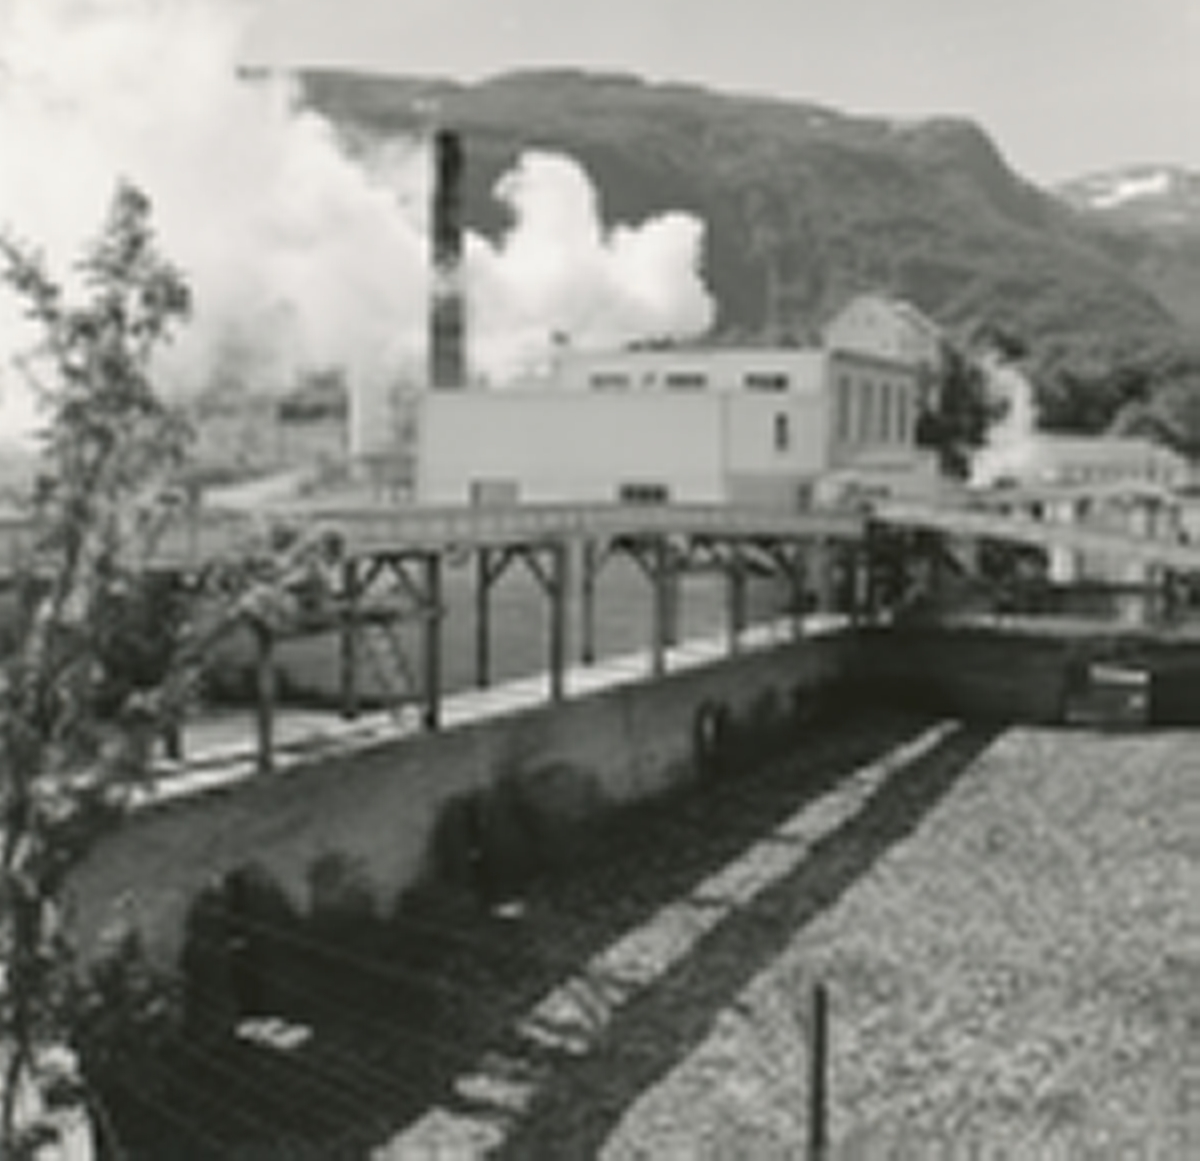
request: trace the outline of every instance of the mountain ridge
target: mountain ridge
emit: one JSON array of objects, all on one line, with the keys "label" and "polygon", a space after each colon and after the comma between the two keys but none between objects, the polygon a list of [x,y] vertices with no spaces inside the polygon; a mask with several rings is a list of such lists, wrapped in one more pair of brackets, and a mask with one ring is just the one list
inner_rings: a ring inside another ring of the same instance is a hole
[{"label": "mountain ridge", "polygon": [[1142,285],[1151,290],[1192,333],[1200,334],[1200,172],[1180,165],[1157,163],[1117,167],[1088,174],[1056,186],[1053,192],[1108,234],[1109,244]]},{"label": "mountain ridge", "polygon": [[1200,172],[1172,163],[1140,163],[1092,172],[1055,186],[1053,193],[1085,212],[1107,216],[1111,219],[1156,230],[1180,229],[1200,233]]},{"label": "mountain ridge", "polygon": [[1016,172],[983,127],[965,118],[937,117],[914,121],[846,113],[818,103],[722,92],[687,83],[648,81],[627,73],[596,74],[576,69],[536,69],[502,74],[477,82],[311,70],[300,75],[302,100],[334,122],[353,145],[420,130],[435,102],[439,120],[462,131],[467,144],[466,216],[472,227],[495,238],[506,226],[505,210],[490,195],[496,181],[525,149],[549,149],[571,155],[585,167],[599,191],[605,222],[636,221],[670,210],[690,211],[706,222],[704,273],[719,307],[712,338],[810,337],[854,293],[877,290],[907,299],[955,334],[983,324],[998,325],[1024,335],[1045,378],[1065,369],[1095,375],[1104,366],[1135,363],[1171,368],[1199,322],[1167,292],[1182,268],[1163,263],[1162,249],[1141,228],[1105,220],[1058,190],[1044,190]]}]

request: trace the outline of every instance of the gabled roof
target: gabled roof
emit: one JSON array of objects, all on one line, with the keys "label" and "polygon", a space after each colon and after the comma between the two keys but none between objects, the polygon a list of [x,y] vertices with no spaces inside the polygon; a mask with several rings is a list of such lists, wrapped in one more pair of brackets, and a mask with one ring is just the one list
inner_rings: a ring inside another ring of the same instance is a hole
[{"label": "gabled roof", "polygon": [[875,305],[883,308],[902,318],[915,329],[932,338],[941,338],[942,328],[908,300],[888,295],[882,292],[873,291],[859,294],[849,299],[826,323],[827,328],[858,305]]}]

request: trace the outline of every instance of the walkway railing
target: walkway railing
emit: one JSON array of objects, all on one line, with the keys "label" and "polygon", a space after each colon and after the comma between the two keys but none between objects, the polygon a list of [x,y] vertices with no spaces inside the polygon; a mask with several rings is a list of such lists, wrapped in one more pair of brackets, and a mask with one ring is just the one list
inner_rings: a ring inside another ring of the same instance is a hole
[{"label": "walkway railing", "polygon": [[266,519],[337,529],[350,553],[400,547],[418,549],[447,546],[478,547],[503,545],[524,540],[676,534],[856,538],[863,535],[865,522],[859,513],[832,510],[790,511],[711,504],[634,505],[611,504],[527,504],[491,507],[447,506],[416,507],[384,506],[324,506],[316,502],[273,506],[258,517],[216,512],[204,515],[170,544],[168,550],[200,558],[228,547],[231,534]]},{"label": "walkway railing", "polygon": [[1162,566],[1183,571],[1200,572],[1200,545],[1184,543],[1173,538],[1148,536],[1099,529],[1080,524],[1057,523],[1028,516],[1001,515],[955,507],[941,507],[911,503],[890,502],[879,505],[874,512],[875,519],[885,524],[941,532],[957,536],[976,537],[1049,549],[1056,548],[1101,556],[1105,555],[1131,563]]}]

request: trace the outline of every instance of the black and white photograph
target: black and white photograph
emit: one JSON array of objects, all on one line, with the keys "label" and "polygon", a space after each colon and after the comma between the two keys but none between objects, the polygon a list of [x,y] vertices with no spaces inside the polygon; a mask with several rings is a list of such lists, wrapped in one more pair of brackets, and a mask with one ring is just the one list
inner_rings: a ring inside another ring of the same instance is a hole
[{"label": "black and white photograph", "polygon": [[0,0],[0,1161],[1194,1161],[1200,1157],[1200,0]]}]

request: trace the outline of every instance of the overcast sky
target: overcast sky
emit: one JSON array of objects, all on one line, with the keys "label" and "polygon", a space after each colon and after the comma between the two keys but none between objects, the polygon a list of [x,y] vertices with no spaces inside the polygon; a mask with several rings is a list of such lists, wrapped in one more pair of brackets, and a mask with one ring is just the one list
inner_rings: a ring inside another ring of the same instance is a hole
[{"label": "overcast sky", "polygon": [[1014,166],[1035,180],[1051,182],[1097,169],[1140,162],[1178,162],[1200,169],[1200,0],[270,0],[255,37],[253,54],[280,63],[341,65],[472,79],[524,65],[573,65],[638,72],[650,79],[698,81],[718,87],[811,99],[850,111],[906,116],[942,113],[971,115],[987,127]]}]

